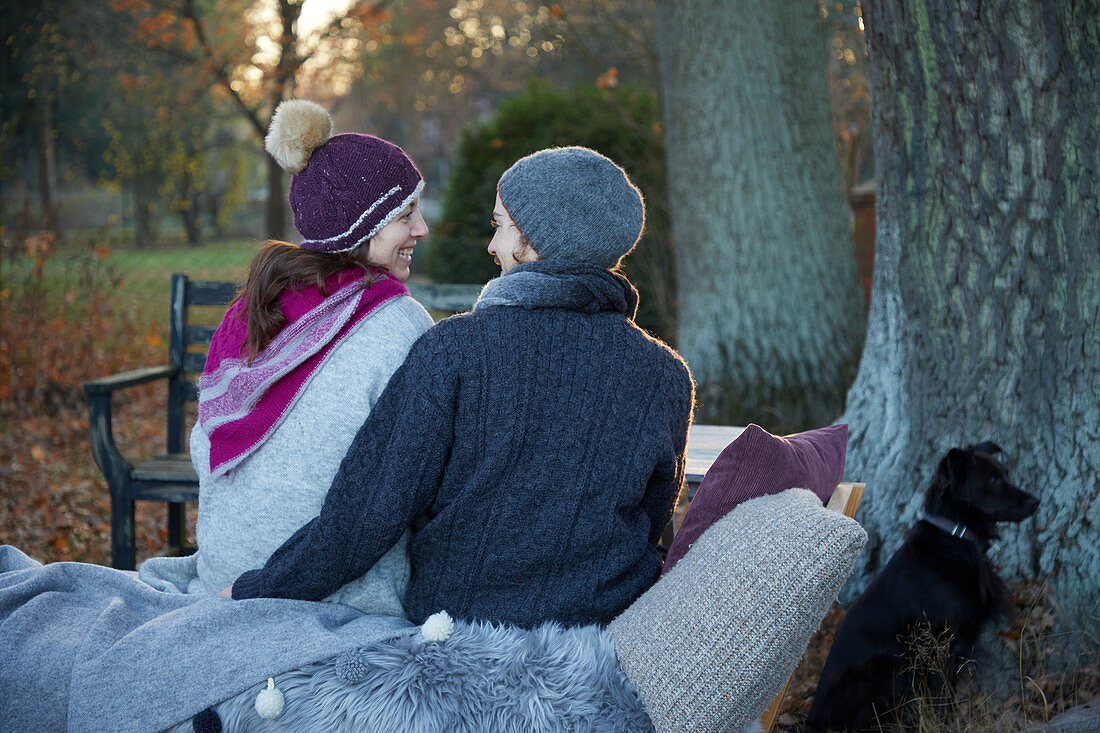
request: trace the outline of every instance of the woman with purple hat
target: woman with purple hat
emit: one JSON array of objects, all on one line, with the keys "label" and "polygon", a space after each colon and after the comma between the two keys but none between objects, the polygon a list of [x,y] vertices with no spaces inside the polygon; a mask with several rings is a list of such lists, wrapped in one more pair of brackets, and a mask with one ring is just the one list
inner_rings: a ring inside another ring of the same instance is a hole
[{"label": "woman with purple hat", "polygon": [[[197,575],[187,586],[190,592],[218,593],[246,569],[259,567],[282,542],[317,513],[346,450],[413,342],[433,323],[402,283],[409,275],[413,250],[429,232],[418,206],[424,178],[401,148],[374,136],[349,133],[333,135],[331,117],[319,105],[302,100],[283,101],[274,114],[265,147],[293,177],[289,197],[301,243],[268,241],[251,262],[245,287],[228,310],[214,336],[200,384],[198,420],[191,434],[191,457],[200,478]],[[407,535],[398,533],[369,574],[334,586],[323,596],[370,612],[404,616],[401,600],[408,580]],[[142,572],[157,573],[160,559],[153,559]]]},{"label": "woman with purple hat", "polygon": [[493,217],[495,234],[488,248],[502,268],[501,276],[487,283],[472,311],[442,321],[417,340],[353,442],[318,515],[277,549],[262,569],[245,572],[228,590],[234,598],[271,597],[319,599],[372,569],[411,525],[416,530],[408,546],[412,571],[404,606],[415,623],[443,609],[457,619],[491,621],[531,627],[549,620],[570,624],[609,622],[656,579],[662,562],[656,546],[682,482],[686,439],[692,411],[693,383],[686,365],[674,351],[633,324],[638,292],[617,269],[621,259],[636,246],[645,223],[642,195],[619,166],[593,150],[571,147],[539,151],[517,162],[500,179]]}]

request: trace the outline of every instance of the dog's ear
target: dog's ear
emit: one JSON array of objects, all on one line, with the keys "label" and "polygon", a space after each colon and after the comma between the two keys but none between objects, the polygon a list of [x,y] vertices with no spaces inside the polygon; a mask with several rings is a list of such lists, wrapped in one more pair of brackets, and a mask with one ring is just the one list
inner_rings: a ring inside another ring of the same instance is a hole
[{"label": "dog's ear", "polygon": [[960,486],[965,476],[967,464],[971,458],[964,449],[951,448],[939,461],[930,484],[925,492],[924,505],[925,512],[938,513],[941,502],[949,501],[953,495],[955,487]]},{"label": "dog's ear", "polygon": [[968,466],[973,456],[973,446],[966,449],[954,448],[950,449],[944,460],[948,482],[950,487],[961,486],[964,481]]},{"label": "dog's ear", "polygon": [[972,447],[973,451],[990,455],[996,455],[1003,452],[999,445],[990,441],[986,441]]}]

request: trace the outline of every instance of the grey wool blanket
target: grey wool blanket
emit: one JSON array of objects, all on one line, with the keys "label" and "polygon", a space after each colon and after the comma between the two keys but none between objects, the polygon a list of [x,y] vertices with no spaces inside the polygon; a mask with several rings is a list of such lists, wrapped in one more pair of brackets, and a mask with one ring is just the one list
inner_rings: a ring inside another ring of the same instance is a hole
[{"label": "grey wool blanket", "polygon": [[135,574],[94,565],[68,562],[42,565],[11,546],[0,546],[0,731],[159,731],[189,719],[204,709],[248,689],[267,678],[374,643],[411,636],[418,628],[400,618],[365,615],[343,605],[278,599],[230,600],[225,598],[192,596],[176,592],[169,583],[156,588],[138,579]]}]

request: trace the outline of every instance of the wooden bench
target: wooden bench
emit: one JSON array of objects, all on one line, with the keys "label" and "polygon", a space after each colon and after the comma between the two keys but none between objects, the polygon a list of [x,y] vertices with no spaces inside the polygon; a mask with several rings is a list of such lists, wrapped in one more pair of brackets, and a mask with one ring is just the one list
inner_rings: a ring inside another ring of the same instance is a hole
[{"label": "wooden bench", "polygon": [[[136,561],[135,534],[135,501],[164,502],[167,506],[168,552],[177,554],[192,551],[185,544],[185,505],[198,500],[198,480],[187,453],[186,416],[188,403],[196,402],[198,395],[197,379],[204,366],[206,351],[217,325],[191,325],[193,308],[216,308],[219,317],[240,287],[236,282],[193,282],[185,274],[174,274],[171,279],[168,365],[143,368],[85,383],[84,390],[88,398],[90,437],[93,455],[108,484],[111,500],[112,566],[122,569],[134,569]],[[112,396],[119,390],[165,379],[168,385],[165,454],[134,464],[122,455],[115,441],[112,422]],[[413,285],[408,286],[413,296],[429,310],[451,313],[467,310],[472,306],[482,286],[461,284],[435,285]]]}]

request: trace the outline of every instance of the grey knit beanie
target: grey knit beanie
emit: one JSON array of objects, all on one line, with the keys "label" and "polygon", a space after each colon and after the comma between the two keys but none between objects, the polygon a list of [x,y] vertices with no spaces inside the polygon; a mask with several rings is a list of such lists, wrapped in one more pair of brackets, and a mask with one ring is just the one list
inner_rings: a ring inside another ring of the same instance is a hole
[{"label": "grey knit beanie", "polygon": [[497,187],[501,201],[520,231],[544,259],[587,262],[612,270],[636,244],[644,228],[645,212],[643,197],[622,168],[602,154],[584,147],[562,147],[542,150],[522,158],[504,173]]}]

